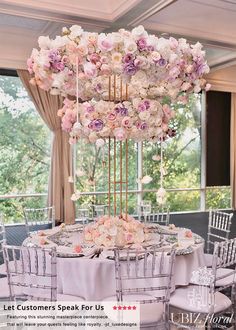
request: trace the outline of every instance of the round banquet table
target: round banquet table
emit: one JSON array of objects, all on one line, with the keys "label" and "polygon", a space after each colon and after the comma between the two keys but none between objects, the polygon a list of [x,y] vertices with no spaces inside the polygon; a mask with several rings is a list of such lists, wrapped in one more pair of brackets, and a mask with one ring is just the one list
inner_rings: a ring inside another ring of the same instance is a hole
[{"label": "round banquet table", "polygon": [[[87,301],[100,301],[108,297],[116,294],[115,269],[114,260],[109,259],[108,254],[104,251],[97,257],[92,250],[92,248],[88,249],[84,256],[75,253],[73,249],[73,243],[67,244],[65,239],[74,233],[74,246],[81,243],[81,238],[75,233],[80,225],[71,225],[69,230],[63,229],[64,241],[59,239],[62,228],[58,227],[33,234],[23,242],[23,246],[33,247],[34,246],[51,247],[56,246],[58,254],[57,261],[57,283],[58,293],[62,294],[78,296],[83,298]],[[177,255],[175,259],[172,283],[172,292],[178,286],[185,286],[190,283],[192,272],[198,268],[205,266],[204,253],[204,239],[197,242],[192,239],[184,242],[185,246],[191,244],[192,250],[190,254]],[[67,246],[72,244],[72,248]],[[44,246],[45,241],[48,243]]]}]

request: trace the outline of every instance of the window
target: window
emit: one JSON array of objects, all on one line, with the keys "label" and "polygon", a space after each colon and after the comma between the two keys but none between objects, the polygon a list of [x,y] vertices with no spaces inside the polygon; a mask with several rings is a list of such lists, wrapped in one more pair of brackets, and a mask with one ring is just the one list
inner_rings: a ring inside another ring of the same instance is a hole
[{"label": "window", "polygon": [[[230,187],[226,184],[215,185],[213,186],[207,185],[206,179],[206,160],[205,158],[206,136],[209,140],[209,133],[210,125],[206,126],[206,115],[209,119],[209,113],[207,113],[205,101],[205,95],[196,95],[191,98],[188,107],[176,106],[176,116],[173,124],[177,132],[176,137],[163,142],[163,160],[165,169],[164,182],[164,186],[168,193],[167,202],[172,212],[194,211],[199,210],[203,211],[210,208],[230,208]],[[160,144],[145,142],[138,146],[136,143],[128,142],[132,146],[129,156],[129,212],[136,212],[137,208],[137,203],[142,199],[147,200],[151,200],[154,206],[156,203],[156,193],[160,186]],[[82,142],[79,142],[77,153],[77,164],[85,168],[80,172],[86,176],[77,178],[77,189],[85,194],[78,203],[80,205],[92,203],[107,204],[107,166],[106,162],[107,158],[107,146],[103,151],[99,151],[93,146],[86,145]],[[141,185],[137,183],[138,177],[150,175],[153,179],[150,183]],[[224,142],[229,149],[229,135],[226,134],[226,138]],[[223,113],[218,111],[213,114],[218,117]],[[230,107],[228,106],[228,115],[230,112]],[[227,126],[230,122],[226,119]],[[94,173],[92,177],[90,173]],[[90,192],[89,196],[86,192]]]},{"label": "window", "polygon": [[[87,192],[79,201],[79,205],[87,206],[90,204],[100,204],[107,205],[108,203],[108,143],[102,148],[97,147],[96,145],[87,143],[83,140],[78,142],[76,149],[76,177],[77,175],[76,184],[76,188],[78,191]],[[137,169],[138,145],[132,141],[128,141],[128,146],[129,181],[128,190],[129,194],[128,203],[128,209],[131,214],[136,212],[137,202]],[[114,145],[111,139],[111,192],[114,188],[113,181],[114,183]],[[119,144],[116,145],[116,162],[117,168],[119,167],[120,153]],[[123,174],[125,177],[125,150],[124,143],[121,150],[123,161]],[[119,194],[117,194],[117,204],[118,210],[120,205]],[[115,190],[119,191],[121,185],[117,185]],[[116,179],[118,182],[120,173],[117,171],[117,177]],[[114,203],[112,199],[110,203]],[[111,198],[113,198],[112,194]]]},{"label": "window", "polygon": [[[21,222],[23,219],[23,207],[30,207],[45,206],[46,202],[46,196],[49,172],[50,160],[50,145],[51,135],[49,130],[38,114],[28,96],[18,76],[12,76],[0,75],[0,128],[1,132],[0,139],[0,211],[5,215],[5,222]],[[3,198],[9,196],[13,198]]]},{"label": "window", "polygon": [[[192,98],[189,107],[176,107],[176,116],[173,124],[176,129],[177,136],[163,143],[164,164],[165,168],[164,185],[168,193],[168,203],[172,212],[203,210],[211,208],[230,208],[231,196],[227,176],[220,176],[225,171],[229,172],[229,162],[222,162],[222,167],[218,167],[218,174],[210,179],[211,169],[216,163],[209,154],[210,143],[214,140],[214,117],[218,116],[218,125],[224,124],[223,128],[218,130],[217,135],[221,131],[224,138],[223,147],[218,145],[226,154],[219,153],[223,159],[228,158],[229,136],[223,132],[229,132],[230,114],[229,95],[219,96],[225,98],[222,102],[225,108],[214,111],[215,106],[210,108],[211,97],[215,98],[214,94],[209,94],[207,109],[205,105],[205,95],[199,95]],[[5,216],[5,222],[23,222],[23,207],[40,207],[46,204],[46,199],[50,162],[50,155],[51,133],[38,114],[28,96],[18,76],[10,76],[3,73],[0,77],[0,127],[1,131],[0,142],[0,210]],[[129,167],[128,210],[130,214],[136,214],[137,206],[142,199],[149,199],[156,206],[156,193],[160,186],[160,144],[146,143],[139,144],[129,141]],[[78,200],[77,205],[102,204],[108,205],[107,193],[108,189],[108,146],[101,148],[80,141],[75,147],[76,180],[75,185],[77,190],[82,191],[82,197]],[[153,180],[147,184],[140,184],[137,179],[146,175],[152,176]],[[115,161],[119,162],[119,152]],[[117,196],[117,205],[119,205],[119,196]],[[220,177],[222,181],[213,180]],[[224,123],[220,120],[224,115]],[[124,148],[122,152],[124,158]],[[121,187],[117,186],[117,191]]]}]

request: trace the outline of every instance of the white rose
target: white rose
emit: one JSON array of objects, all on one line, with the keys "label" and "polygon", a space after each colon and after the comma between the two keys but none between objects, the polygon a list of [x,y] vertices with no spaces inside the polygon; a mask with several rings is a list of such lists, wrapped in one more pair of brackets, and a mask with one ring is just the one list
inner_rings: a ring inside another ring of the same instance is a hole
[{"label": "white rose", "polygon": [[53,39],[51,42],[51,47],[57,49],[55,48],[59,48],[65,46],[69,41],[68,37],[66,36],[57,36],[54,41]]},{"label": "white rose", "polygon": [[70,36],[73,40],[74,39],[80,36],[81,36],[82,32],[83,34],[83,30],[80,26],[76,25],[74,25],[70,27],[70,32],[71,30]]},{"label": "white rose", "polygon": [[98,139],[96,142],[96,146],[99,148],[103,147],[105,143],[106,142],[102,139]]},{"label": "white rose", "polygon": [[141,179],[141,181],[143,184],[147,184],[151,182],[153,179],[153,178],[147,175],[145,176]]},{"label": "white rose", "polygon": [[142,111],[144,112],[140,112],[139,117],[140,119],[145,121],[149,119],[150,115],[151,114],[147,111]]},{"label": "white rose", "polygon": [[80,123],[78,122],[76,122],[73,126],[72,131],[73,129],[73,133],[78,133],[82,127]]},{"label": "white rose", "polygon": [[140,37],[146,35],[147,35],[147,33],[142,25],[139,25],[139,26],[131,30],[133,31],[131,31],[132,35],[134,35],[136,37]]},{"label": "white rose", "polygon": [[74,192],[76,193],[72,194],[71,199],[73,201],[77,201],[80,197],[80,193],[78,192]]},{"label": "white rose", "polygon": [[132,53],[136,51],[137,49],[137,44],[135,42],[131,41],[126,41],[124,47],[125,52],[128,53]]},{"label": "white rose", "polygon": [[97,134],[94,132],[93,132],[89,134],[89,140],[91,143],[95,143],[98,138]]},{"label": "white rose", "polygon": [[111,132],[111,129],[107,127],[105,127],[99,132],[101,137],[109,137]]},{"label": "white rose", "polygon": [[[155,125],[157,126],[161,126],[162,122],[162,118],[160,117],[156,117],[155,120]],[[158,134],[158,133],[157,132],[157,134]]]},{"label": "white rose", "polygon": [[51,41],[49,37],[50,36],[40,36],[38,39],[38,44],[40,48],[45,49],[50,49],[51,47]]}]

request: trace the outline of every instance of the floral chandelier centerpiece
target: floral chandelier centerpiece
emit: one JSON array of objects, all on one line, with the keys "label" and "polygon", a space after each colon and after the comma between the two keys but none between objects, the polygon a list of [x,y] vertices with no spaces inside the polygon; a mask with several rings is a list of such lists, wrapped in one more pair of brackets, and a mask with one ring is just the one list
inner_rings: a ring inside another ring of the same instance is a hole
[{"label": "floral chandelier centerpiece", "polygon": [[[55,95],[59,94],[65,97],[63,107],[57,112],[62,121],[62,129],[70,134],[69,142],[73,144],[82,139],[101,145],[108,140],[109,155],[108,164],[108,186],[109,213],[108,218],[118,216],[116,198],[118,184],[120,197],[119,217],[127,222],[130,218],[127,213],[128,175],[128,138],[137,142],[144,141],[161,142],[175,135],[175,131],[171,125],[171,120],[175,114],[172,105],[181,103],[186,104],[189,95],[204,90],[208,90],[210,86],[203,77],[209,70],[201,44],[189,45],[185,39],[165,38],[148,34],[142,26],[138,26],[131,31],[121,29],[117,32],[107,33],[93,33],[84,31],[80,26],[75,25],[70,28],[63,28],[62,35],[52,39],[45,37],[39,37],[39,50],[33,49],[32,54],[28,61],[28,70],[33,76],[30,82]],[[119,152],[120,157],[119,164],[119,179],[118,177],[116,156]],[[111,191],[113,187],[113,213],[111,209]],[[161,192],[163,195],[163,178],[161,174]],[[122,150],[125,150],[125,159],[122,159]],[[111,167],[113,167],[113,180],[111,176]],[[125,186],[125,197],[121,192]],[[123,231],[128,225],[119,227]],[[113,157],[110,156],[113,148]],[[160,200],[165,201],[161,196]]]}]

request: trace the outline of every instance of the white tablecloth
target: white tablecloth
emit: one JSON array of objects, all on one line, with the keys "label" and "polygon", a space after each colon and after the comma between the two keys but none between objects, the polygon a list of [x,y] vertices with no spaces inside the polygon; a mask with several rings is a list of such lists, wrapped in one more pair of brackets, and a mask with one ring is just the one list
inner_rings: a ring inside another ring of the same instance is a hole
[{"label": "white tablecloth", "polygon": [[[105,256],[101,255],[100,257],[91,259],[88,257],[57,258],[57,273],[58,293],[67,294],[82,297],[88,301],[100,301],[109,296],[116,294],[115,272],[114,261],[106,258]],[[192,245],[194,249],[193,253],[186,255],[178,255],[175,260],[174,269],[173,284],[172,282],[173,289],[178,286],[188,285],[190,281],[192,272],[198,268],[205,265],[203,247],[204,249],[204,243]],[[30,240],[34,242],[37,240],[35,236]]]}]

